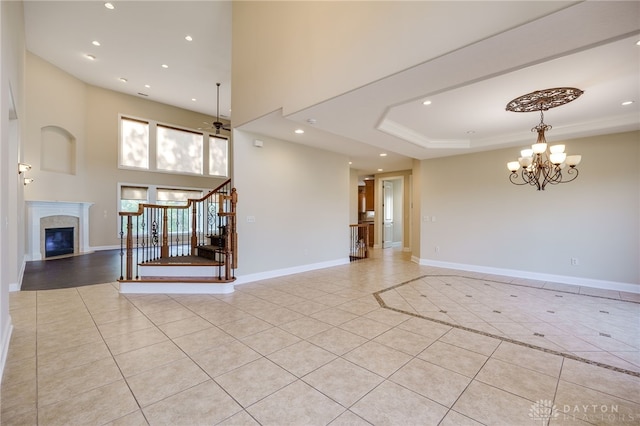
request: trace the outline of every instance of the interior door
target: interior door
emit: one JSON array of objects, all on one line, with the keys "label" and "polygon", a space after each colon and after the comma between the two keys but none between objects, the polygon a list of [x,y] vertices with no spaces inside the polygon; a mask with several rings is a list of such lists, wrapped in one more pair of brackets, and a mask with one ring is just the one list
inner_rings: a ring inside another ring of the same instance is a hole
[{"label": "interior door", "polygon": [[389,181],[383,181],[383,244],[383,248],[388,248],[392,246],[394,233],[393,232],[393,182]]}]

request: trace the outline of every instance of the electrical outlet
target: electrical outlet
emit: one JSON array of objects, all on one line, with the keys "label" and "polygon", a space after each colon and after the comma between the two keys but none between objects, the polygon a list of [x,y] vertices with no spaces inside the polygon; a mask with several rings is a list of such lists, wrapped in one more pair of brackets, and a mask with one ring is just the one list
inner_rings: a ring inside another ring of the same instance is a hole
[{"label": "electrical outlet", "polygon": [[440,247],[438,246],[435,247],[435,252],[438,253],[440,252]]},{"label": "electrical outlet", "polygon": [[572,257],[571,260],[571,265],[576,266],[580,265],[579,264],[579,262],[578,258]]}]

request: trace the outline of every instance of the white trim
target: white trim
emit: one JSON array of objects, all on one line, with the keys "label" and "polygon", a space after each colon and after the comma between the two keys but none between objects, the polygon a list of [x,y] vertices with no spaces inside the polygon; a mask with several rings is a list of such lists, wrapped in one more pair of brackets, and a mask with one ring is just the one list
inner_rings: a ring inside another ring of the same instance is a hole
[{"label": "white trim", "polygon": [[234,283],[218,283],[214,284],[200,283],[182,283],[178,282],[172,283],[145,283],[121,282],[119,285],[121,294],[126,294],[132,293],[145,294],[228,294],[234,292]]},{"label": "white trim", "polygon": [[111,245],[109,246],[94,246],[90,247],[91,252],[97,251],[116,250],[120,250],[122,246],[118,245]]},{"label": "white trim", "polygon": [[5,329],[0,336],[0,380],[2,379],[4,370],[8,354],[9,349],[9,345],[11,338],[13,327],[11,317],[9,314],[7,325]]},{"label": "white trim", "polygon": [[23,261],[20,270],[18,274],[18,278],[16,283],[9,283],[9,292],[13,292],[20,291],[23,279],[26,266],[26,262],[23,258]]},{"label": "white trim", "polygon": [[212,277],[217,276],[219,267],[205,264],[186,264],[171,263],[169,264],[160,265],[154,264],[143,264],[139,265],[138,269],[140,277]]},{"label": "white trim", "polygon": [[316,270],[349,264],[350,262],[349,258],[342,258],[335,260],[293,267],[256,273],[237,277],[234,283],[237,285],[273,278]]},{"label": "white trim", "polygon": [[549,282],[562,283],[572,285],[634,293],[640,293],[640,285],[628,283],[569,276],[542,273],[490,267],[432,260],[433,259],[420,259],[416,257],[412,257],[412,261],[420,264],[420,265],[484,273],[496,275],[502,275],[517,278],[522,278]]},{"label": "white trim", "polygon": [[44,257],[41,252],[40,220],[46,216],[63,215],[72,216],[78,218],[78,246],[75,254],[80,254],[88,252],[89,242],[89,208],[95,203],[89,202],[57,201],[47,201],[25,200],[27,219],[26,223],[27,233],[27,250],[26,261],[42,260]]}]

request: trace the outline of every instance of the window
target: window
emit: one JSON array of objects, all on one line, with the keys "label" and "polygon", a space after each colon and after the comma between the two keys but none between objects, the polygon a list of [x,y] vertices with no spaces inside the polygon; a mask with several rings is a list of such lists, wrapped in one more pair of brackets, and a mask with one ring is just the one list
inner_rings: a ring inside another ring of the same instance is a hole
[{"label": "window", "polygon": [[121,118],[120,123],[120,166],[149,169],[149,123],[147,122],[126,118]]},{"label": "window", "polygon": [[[156,204],[170,206],[187,206],[187,199],[200,199],[203,195],[203,191],[160,188],[158,188],[156,193],[157,199]],[[192,218],[191,209],[167,209],[168,216],[167,221],[169,229],[169,233],[173,234],[180,228],[180,224],[187,227],[184,229],[190,229],[192,222]]]},{"label": "window", "polygon": [[120,207],[119,211],[126,212],[137,212],[139,204],[148,202],[148,188],[144,187],[128,186],[121,186],[120,193]]},{"label": "window", "polygon": [[227,162],[228,158],[228,143],[227,139],[213,136],[209,136],[209,174],[213,176],[228,176],[228,166]]},{"label": "window", "polygon": [[199,134],[169,127],[157,125],[157,157],[156,162],[158,170],[182,172],[193,174],[203,174],[203,134]]},{"label": "window", "polygon": [[204,191],[179,189],[157,188],[157,204],[160,205],[183,206],[187,205],[187,199],[201,199]]},{"label": "window", "polygon": [[205,132],[176,127],[149,120],[120,116],[119,167],[129,169],[206,176],[227,177],[229,172],[228,163],[228,139]]},{"label": "window", "polygon": [[[144,186],[125,184],[119,184],[119,212],[138,212],[138,205],[144,203],[171,206],[187,206],[187,199],[200,199],[206,194],[205,190],[186,188],[168,188],[158,187],[154,185]],[[192,219],[191,209],[167,209],[168,219],[169,233],[173,234],[182,225],[186,225],[188,230],[190,228]],[[138,227],[138,232],[144,232],[145,228],[150,226],[144,222],[151,219],[140,215],[139,220],[134,220],[134,227]]]}]

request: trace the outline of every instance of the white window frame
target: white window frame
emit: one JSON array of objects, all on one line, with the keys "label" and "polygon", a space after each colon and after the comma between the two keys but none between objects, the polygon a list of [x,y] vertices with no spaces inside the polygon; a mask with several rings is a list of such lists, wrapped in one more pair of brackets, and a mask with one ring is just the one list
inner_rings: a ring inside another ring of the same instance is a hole
[{"label": "white window frame", "polygon": [[[185,127],[153,120],[120,113],[118,116],[118,169],[137,171],[163,173],[178,175],[194,176],[218,178],[228,178],[229,173],[230,153],[230,142],[228,138],[224,136],[209,132]],[[157,166],[157,142],[158,126],[184,131],[201,135],[202,153],[202,173],[193,173],[160,169]],[[148,124],[149,130],[148,168],[143,168],[122,164],[122,119],[127,119],[142,122]],[[227,140],[226,153],[226,175],[217,175],[208,173],[211,168],[209,163],[210,155],[209,149],[211,137]]]},{"label": "white window frame", "polygon": [[[158,189],[164,190],[187,191],[194,191],[201,192],[204,197],[211,189],[192,187],[178,187],[154,184],[150,185],[131,183],[117,182],[117,209],[118,213],[117,218],[117,227],[118,237],[119,239],[122,231],[121,226],[120,214],[121,210],[121,201],[122,187],[129,187],[146,188],[148,199],[146,204],[158,204],[157,197]],[[172,233],[168,234],[172,236]]]}]

